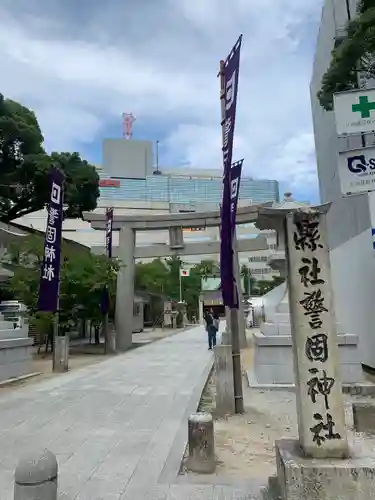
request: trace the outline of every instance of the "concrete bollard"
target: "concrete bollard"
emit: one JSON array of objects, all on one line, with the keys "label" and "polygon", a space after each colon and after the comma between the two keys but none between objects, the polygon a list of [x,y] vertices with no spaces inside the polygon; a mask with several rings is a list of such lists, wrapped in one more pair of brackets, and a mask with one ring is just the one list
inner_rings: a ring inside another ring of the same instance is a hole
[{"label": "concrete bollard", "polygon": [[108,354],[115,354],[116,352],[116,331],[114,327],[113,323],[109,323],[108,320],[107,316],[106,316],[103,322],[103,329],[105,341],[105,353]]},{"label": "concrete bollard", "polygon": [[216,410],[218,415],[221,416],[235,413],[234,383],[233,380],[233,369],[232,346],[228,345],[218,345],[214,348],[215,364],[216,394]]},{"label": "concrete bollard", "polygon": [[109,331],[108,336],[108,353],[112,353],[112,354],[116,353],[116,331],[113,329]]},{"label": "concrete bollard", "polygon": [[222,332],[221,337],[221,344],[224,345],[231,345],[231,332],[228,330],[226,329]]},{"label": "concrete bollard", "polygon": [[59,373],[68,371],[69,363],[68,365],[69,345],[69,335],[55,337],[54,356],[54,360],[53,371]]},{"label": "concrete bollard", "polygon": [[50,451],[45,449],[27,455],[20,459],[15,471],[14,500],[57,500],[58,470],[58,465],[55,455]]},{"label": "concrete bollard", "polygon": [[187,462],[187,468],[192,471],[198,473],[213,473],[216,467],[216,463],[214,447],[214,431],[212,415],[208,413],[199,412],[190,416],[188,422],[188,440],[189,456]]}]

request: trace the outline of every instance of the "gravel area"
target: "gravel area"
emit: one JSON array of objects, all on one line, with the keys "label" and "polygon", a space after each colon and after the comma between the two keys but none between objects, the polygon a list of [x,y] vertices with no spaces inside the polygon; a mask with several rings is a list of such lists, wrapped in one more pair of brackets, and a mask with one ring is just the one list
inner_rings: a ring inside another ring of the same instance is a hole
[{"label": "gravel area", "polygon": [[[212,412],[215,420],[215,448],[217,459],[217,466],[215,474],[211,475],[212,481],[225,480],[239,481],[244,480],[253,480],[265,485],[269,476],[276,474],[275,452],[274,445],[275,441],[282,438],[297,438],[297,422],[295,393],[287,391],[269,391],[244,387],[245,414],[218,418],[215,414],[215,374],[213,373],[208,383],[201,400],[200,411]],[[361,400],[372,399],[361,396],[344,395],[347,425],[349,432],[349,441],[353,442],[354,435],[351,405],[354,400]],[[373,456],[374,440],[369,437],[365,441],[368,453]],[[197,476],[182,467],[182,474]],[[363,438],[361,444],[363,451]],[[205,481],[209,480],[206,476]]]}]

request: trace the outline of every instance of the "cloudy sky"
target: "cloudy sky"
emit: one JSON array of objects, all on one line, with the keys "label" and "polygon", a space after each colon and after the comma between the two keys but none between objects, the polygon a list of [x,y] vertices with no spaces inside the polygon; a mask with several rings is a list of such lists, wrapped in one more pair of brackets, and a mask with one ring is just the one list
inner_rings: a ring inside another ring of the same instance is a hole
[{"label": "cloudy sky", "polygon": [[134,138],[160,140],[160,165],[168,167],[218,168],[221,164],[219,83],[217,77],[219,59],[225,58],[241,32],[244,36],[241,60],[239,98],[234,160],[245,157],[246,173],[255,177],[276,179],[281,182],[281,191],[291,190],[296,198],[314,201],[318,199],[309,93],[309,83],[322,0],[108,0],[104,2],[92,0],[0,0],[0,51],[1,69],[0,92],[34,109],[41,125],[47,150],[79,151],[86,159],[94,163],[101,162],[101,142],[104,137],[121,137],[121,112],[133,112],[137,118],[134,127]]}]

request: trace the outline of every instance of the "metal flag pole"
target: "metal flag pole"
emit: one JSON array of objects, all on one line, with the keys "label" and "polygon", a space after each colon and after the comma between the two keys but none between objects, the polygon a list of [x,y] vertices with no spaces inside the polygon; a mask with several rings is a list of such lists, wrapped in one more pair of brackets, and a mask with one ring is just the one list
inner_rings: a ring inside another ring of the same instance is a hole
[{"label": "metal flag pole", "polygon": [[[113,345],[110,345],[109,330],[109,286],[108,281],[104,288],[102,298],[102,305],[103,323],[102,327],[104,338],[104,353],[107,354],[110,352],[115,350]],[[112,236],[113,214],[114,212],[113,207],[106,207],[106,224],[105,235],[106,255],[110,260],[112,257]]]},{"label": "metal flag pole", "polygon": [[[242,384],[241,359],[240,356],[239,328],[239,319],[238,310],[234,308],[231,308],[229,314],[232,349],[233,373],[234,392],[235,404],[235,413],[244,413],[243,391]],[[222,143],[224,149],[225,137],[225,76],[224,72],[225,68],[225,62],[220,60],[220,89],[221,111]],[[234,282],[234,296],[237,297],[237,290]],[[235,266],[235,259],[233,259],[232,265]],[[236,238],[236,233],[234,230],[234,238]],[[234,277],[237,273],[233,272]],[[234,266],[233,271],[235,271]]]},{"label": "metal flag pole", "polygon": [[179,298],[181,304],[182,302],[182,283],[181,268],[179,268]]},{"label": "metal flag pole", "polygon": [[[52,368],[53,372],[61,370],[61,360],[57,364],[57,357],[59,353],[57,352],[56,347],[57,342],[56,341],[59,336],[60,304],[60,278],[61,266],[62,244],[62,233],[60,237],[59,259],[59,264],[60,268],[59,275],[59,279],[57,288],[56,311],[54,315],[53,323],[52,356]],[[61,189],[61,206],[60,210],[61,224],[61,234],[62,232],[62,227],[64,216],[64,201],[65,175],[62,180]]]},{"label": "metal flag pole", "polygon": [[52,371],[55,372],[57,367],[56,358],[57,353],[56,352],[56,340],[59,335],[59,314],[60,292],[60,284],[58,285],[57,302],[57,309],[55,313],[53,315],[53,328],[52,347],[51,345],[52,353]]}]

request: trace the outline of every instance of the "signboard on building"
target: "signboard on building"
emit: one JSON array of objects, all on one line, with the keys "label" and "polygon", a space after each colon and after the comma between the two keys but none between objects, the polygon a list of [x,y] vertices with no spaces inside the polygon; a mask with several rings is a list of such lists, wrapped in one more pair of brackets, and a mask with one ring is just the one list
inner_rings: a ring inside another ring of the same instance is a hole
[{"label": "signboard on building", "polygon": [[184,227],[183,232],[192,232],[201,231],[205,231],[206,228],[204,227],[193,227],[191,228],[185,228]]},{"label": "signboard on building", "polygon": [[370,132],[375,130],[375,88],[373,89],[361,89],[334,94],[334,108],[336,123],[336,128],[338,135],[349,134],[357,134],[365,132]]},{"label": "signboard on building", "polygon": [[116,179],[100,179],[99,182],[99,187],[103,188],[103,187],[107,188],[108,187],[113,187],[117,188],[120,187],[120,180]]},{"label": "signboard on building", "polygon": [[371,147],[339,153],[338,168],[341,190],[344,195],[362,193],[375,190],[375,147]]}]

